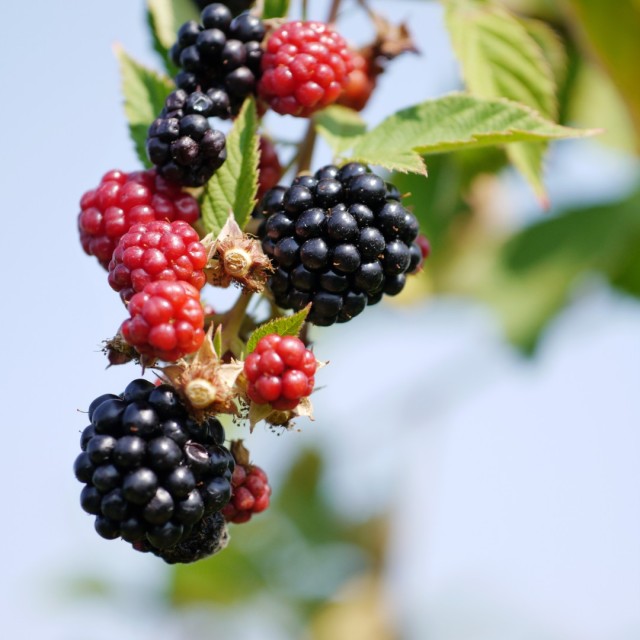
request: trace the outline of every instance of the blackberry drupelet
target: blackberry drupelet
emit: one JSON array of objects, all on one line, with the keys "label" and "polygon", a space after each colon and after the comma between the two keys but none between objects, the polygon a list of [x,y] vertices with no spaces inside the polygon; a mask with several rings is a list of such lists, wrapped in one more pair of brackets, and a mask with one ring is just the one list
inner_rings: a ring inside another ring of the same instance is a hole
[{"label": "blackberry drupelet", "polygon": [[160,115],[149,128],[146,146],[148,158],[156,166],[158,171],[167,181],[184,186],[195,187],[205,184],[226,159],[226,140],[223,133],[211,127],[208,118],[217,115],[216,101],[210,96],[199,91],[187,92],[179,88],[170,94],[165,101],[165,105]]},{"label": "blackberry drupelet", "polygon": [[[218,4],[223,4],[228,7],[231,12],[234,16],[240,13],[249,9],[254,4],[254,0],[224,0],[224,2]],[[207,6],[211,4],[210,0],[195,0],[196,4],[200,10],[204,10]]]},{"label": "blackberry drupelet", "polygon": [[[121,395],[104,395],[96,399],[89,408],[90,425],[84,430],[81,439],[82,453],[77,457],[74,467],[76,478],[85,485],[81,493],[81,507],[95,517],[95,527],[99,535],[108,539],[120,537],[142,551],[150,550],[171,562],[185,562],[189,553],[196,559],[214,551],[222,534],[219,530],[213,541],[214,523],[222,520],[218,513],[229,501],[231,493],[230,481],[235,464],[231,453],[223,445],[225,434],[220,422],[214,417],[200,425],[190,418],[175,389],[165,384],[157,386],[145,380],[133,380]],[[205,539],[207,530],[211,533],[212,540]]]},{"label": "blackberry drupelet", "polygon": [[264,252],[271,258],[276,269],[269,283],[277,305],[298,310],[312,302],[307,320],[317,325],[328,326],[336,322],[345,322],[362,312],[365,306],[377,303],[383,294],[396,295],[403,289],[407,275],[417,267],[420,255],[419,247],[414,247],[419,228],[416,218],[400,204],[398,190],[360,163],[349,163],[340,168],[331,165],[321,168],[312,176],[298,176],[287,190],[280,186],[268,192],[261,202],[259,212],[265,216],[259,230]]},{"label": "blackberry drupelet", "polygon": [[197,90],[207,94],[213,104],[212,117],[229,118],[237,114],[245,98],[254,93],[260,76],[262,52],[260,44],[265,34],[265,27],[261,20],[247,12],[242,13],[234,18],[230,9],[222,3],[213,3],[205,7],[201,13],[200,22],[188,21],[179,28],[177,41],[170,51],[171,59],[181,70],[175,78],[176,85],[190,93]]}]

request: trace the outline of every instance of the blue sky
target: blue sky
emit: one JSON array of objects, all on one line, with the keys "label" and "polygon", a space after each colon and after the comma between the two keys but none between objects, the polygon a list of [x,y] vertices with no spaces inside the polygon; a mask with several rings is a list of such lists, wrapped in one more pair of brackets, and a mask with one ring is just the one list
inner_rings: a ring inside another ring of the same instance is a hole
[{"label": "blue sky", "polygon": [[[305,444],[318,443],[333,456],[327,483],[337,507],[366,515],[388,498],[397,510],[386,587],[409,638],[437,640],[539,638],[574,640],[627,640],[640,634],[640,546],[639,455],[640,306],[595,280],[577,291],[573,304],[550,326],[537,359],[526,362],[503,343],[497,323],[487,310],[460,300],[427,301],[413,308],[377,307],[351,324],[317,332],[317,352],[332,363],[319,374],[326,389],[316,397],[316,422],[280,439],[258,428],[251,452],[273,470]],[[178,639],[195,623],[185,616],[158,613],[153,599],[163,588],[167,570],[155,559],[131,552],[123,543],[101,541],[78,504],[79,487],[70,470],[86,418],[80,413],[97,394],[120,391],[137,373],[132,366],[106,370],[99,343],[113,334],[124,317],[123,306],[96,262],[82,253],[75,228],[79,197],[109,169],[138,167],[126,129],[112,44],[117,41],[139,60],[155,65],[144,27],[142,2],[115,0],[107,4],[34,0],[3,7],[5,31],[0,46],[7,73],[2,111],[4,226],[0,237],[5,297],[3,318],[5,386],[10,393],[4,411],[5,447],[0,493],[5,510],[0,542],[5,552],[0,581],[0,607],[7,636],[93,640],[105,637]],[[456,69],[435,3],[393,2],[396,17],[410,17],[425,57],[399,60],[366,115],[374,123],[395,109],[457,88]],[[553,155],[552,198],[572,200],[584,182],[602,184],[590,196],[603,198],[614,174],[621,192],[638,173],[630,160],[584,147],[564,146]],[[99,575],[119,587],[122,595],[116,602],[85,601],[68,595],[64,582],[75,573]],[[509,177],[508,193],[526,216],[538,215],[523,184]],[[273,117],[270,124],[293,137],[299,124]],[[267,615],[261,638],[278,637],[278,624]],[[345,34],[353,38],[359,26],[355,16],[346,15]],[[601,159],[599,175],[587,172],[593,157]],[[398,375],[388,375],[390,361],[403,361]]]}]

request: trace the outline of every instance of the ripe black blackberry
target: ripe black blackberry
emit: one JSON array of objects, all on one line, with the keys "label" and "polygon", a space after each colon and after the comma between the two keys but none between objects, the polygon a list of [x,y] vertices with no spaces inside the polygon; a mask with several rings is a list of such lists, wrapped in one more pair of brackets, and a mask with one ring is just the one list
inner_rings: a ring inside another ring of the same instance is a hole
[{"label": "ripe black blackberry", "polygon": [[135,549],[142,552],[150,552],[164,559],[168,564],[183,563],[190,563],[210,556],[224,548],[229,540],[225,517],[219,511],[204,517],[194,525],[190,533],[184,536],[182,540],[174,546],[164,549],[159,549],[154,547],[146,541],[141,541],[133,543]]},{"label": "ripe black blackberry", "polygon": [[[226,0],[221,3],[228,7],[231,12],[234,16],[242,12],[247,10],[254,4],[254,0]],[[196,5],[198,6],[200,10],[204,10],[209,4],[211,4],[210,0],[195,0]]]},{"label": "ripe black blackberry", "polygon": [[377,303],[383,294],[396,295],[403,289],[407,275],[417,266],[421,253],[415,242],[419,229],[417,219],[401,205],[397,189],[359,163],[349,163],[341,168],[331,165],[321,168],[312,176],[298,176],[287,190],[280,185],[267,193],[260,204],[259,211],[265,218],[259,228],[263,249],[277,269],[270,280],[270,287],[279,306],[298,310],[313,302],[307,321],[323,326],[347,321],[362,312],[365,306]]},{"label": "ripe black blackberry", "polygon": [[214,103],[216,117],[229,118],[237,114],[244,99],[254,93],[260,74],[262,51],[260,44],[265,34],[265,27],[261,20],[245,11],[234,18],[230,9],[222,3],[213,3],[205,7],[201,14],[201,24],[195,21],[189,21],[183,24],[178,32],[178,39],[170,51],[172,61],[182,70],[175,77],[176,86],[189,92],[197,90],[207,93]]},{"label": "ripe black blackberry", "polygon": [[186,409],[174,388],[168,385],[156,386],[145,380],[134,380],[120,396],[108,394],[95,399],[89,407],[90,424],[81,435],[81,452],[75,462],[75,476],[85,485],[81,493],[81,507],[95,517],[95,527],[100,536],[110,539],[121,537],[139,550],[151,550],[158,555],[177,558],[185,556],[187,547],[194,556],[216,546],[202,543],[200,550],[194,548],[193,533],[199,541],[211,525],[200,525],[203,519],[220,511],[228,502],[231,494],[230,480],[234,465],[233,457],[223,445],[225,435],[221,423],[213,417],[200,425],[188,417]]},{"label": "ripe black blackberry", "polygon": [[170,182],[185,186],[195,187],[203,185],[223,163],[226,158],[226,139],[223,133],[211,127],[208,118],[216,114],[215,100],[200,91],[189,93],[179,88],[166,98],[164,107],[160,115],[149,128],[146,146],[148,157],[163,177]]}]

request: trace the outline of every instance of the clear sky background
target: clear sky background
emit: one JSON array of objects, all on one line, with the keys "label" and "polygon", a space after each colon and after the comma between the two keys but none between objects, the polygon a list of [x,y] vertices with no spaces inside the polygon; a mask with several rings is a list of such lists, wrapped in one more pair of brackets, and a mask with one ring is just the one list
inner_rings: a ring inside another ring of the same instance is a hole
[{"label": "clear sky background", "polygon": [[[352,323],[316,332],[317,354],[332,361],[319,375],[326,388],[316,396],[316,421],[278,439],[260,427],[252,437],[251,452],[277,477],[278,464],[307,444],[318,443],[332,455],[327,485],[336,504],[347,513],[367,515],[389,499],[396,515],[387,578],[388,597],[410,640],[630,640],[640,638],[640,401],[640,305],[594,279],[577,288],[572,305],[549,327],[536,360],[524,360],[502,341],[498,324],[487,310],[460,299],[430,300],[413,307],[376,306]],[[50,640],[99,640],[103,638],[178,640],[203,621],[198,616],[159,611],[154,598],[165,589],[167,570],[157,559],[132,552],[124,543],[101,541],[78,504],[79,486],[71,470],[86,419],[81,412],[100,393],[120,391],[138,372],[131,366],[106,370],[99,342],[113,335],[125,315],[119,298],[107,285],[105,272],[81,251],[76,230],[79,197],[109,169],[138,167],[126,129],[112,44],[120,41],[138,60],[156,65],[147,40],[141,0],[116,0],[106,3],[32,1],[5,3],[0,48],[5,86],[1,102],[3,223],[0,238],[4,299],[2,323],[5,404],[0,496],[4,510],[0,532],[0,617],[5,637]],[[374,123],[395,109],[457,89],[456,68],[435,2],[374,2],[409,20],[425,57],[398,60],[365,115]],[[638,174],[637,163],[586,142],[556,146],[550,159],[550,195],[556,203],[610,198],[627,189]],[[96,575],[117,587],[118,597],[107,601],[81,599],[68,590],[72,576]],[[539,216],[531,195],[514,176],[505,177],[505,199],[517,217]],[[263,611],[242,638],[282,638],[276,614]],[[355,16],[346,16],[344,33],[355,41],[367,40]],[[272,128],[294,138],[300,123],[272,117]],[[314,2],[311,16],[325,15],[325,2]],[[214,307],[228,298],[212,294]]]}]

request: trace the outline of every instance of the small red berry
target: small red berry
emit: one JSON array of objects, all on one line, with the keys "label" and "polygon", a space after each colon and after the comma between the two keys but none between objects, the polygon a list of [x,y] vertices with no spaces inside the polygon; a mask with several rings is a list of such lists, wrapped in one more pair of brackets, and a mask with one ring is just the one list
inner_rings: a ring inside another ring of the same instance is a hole
[{"label": "small red berry", "polygon": [[121,237],[135,224],[146,224],[156,220],[164,220],[168,221],[181,220],[191,224],[199,218],[200,213],[197,201],[190,195],[183,192],[177,187],[168,183],[153,170],[128,173],[113,169],[104,175],[98,187],[85,193],[80,200],[81,211],[78,217],[78,225],[82,247],[87,254],[95,256],[103,267],[107,269],[113,253]]},{"label": "small red berry", "polygon": [[336,101],[347,82],[348,75],[353,68],[352,54],[343,38],[325,23],[314,21],[292,21],[284,24],[274,31],[266,42],[262,63],[263,74],[258,87],[259,96],[277,113],[306,117]]},{"label": "small red berry", "polygon": [[260,135],[259,142],[260,160],[258,170],[258,186],[257,199],[260,201],[266,192],[277,185],[282,175],[282,168],[274,144],[266,137]]},{"label": "small red berry", "polygon": [[261,404],[270,403],[274,409],[283,411],[294,409],[302,398],[311,394],[314,384],[314,376],[317,366],[314,354],[305,348],[304,344],[299,338],[292,336],[281,337],[275,333],[262,337],[253,352],[247,356],[244,365],[244,373],[248,381],[247,394],[254,403]]},{"label": "small red berry", "polygon": [[128,306],[130,319],[124,321],[120,330],[125,340],[141,354],[167,361],[174,361],[190,353],[197,351],[204,341],[204,316],[200,302],[198,290],[189,283],[160,280],[146,285],[142,291],[133,295]]},{"label": "small red berry", "polygon": [[354,53],[353,58],[354,69],[349,73],[344,91],[336,102],[341,105],[355,110],[360,111],[365,107],[376,85],[376,79],[375,75],[371,73],[369,61],[360,53]]},{"label": "small red berry", "polygon": [[154,221],[147,224],[136,224],[120,239],[109,264],[109,284],[114,290],[119,291],[123,301],[127,301],[137,292],[142,291],[148,283],[160,280],[176,281],[181,280],[189,283],[198,289],[202,288],[207,281],[203,270],[207,263],[207,251],[200,241],[197,233],[192,226],[180,220],[169,223],[165,221]]},{"label": "small red berry", "polygon": [[244,464],[241,460],[236,459],[236,465],[232,477],[232,493],[230,502],[220,511],[227,521],[237,524],[249,521],[255,513],[263,512],[269,505],[271,492],[266,473],[260,468],[248,463],[248,452],[244,451],[246,455]]}]

